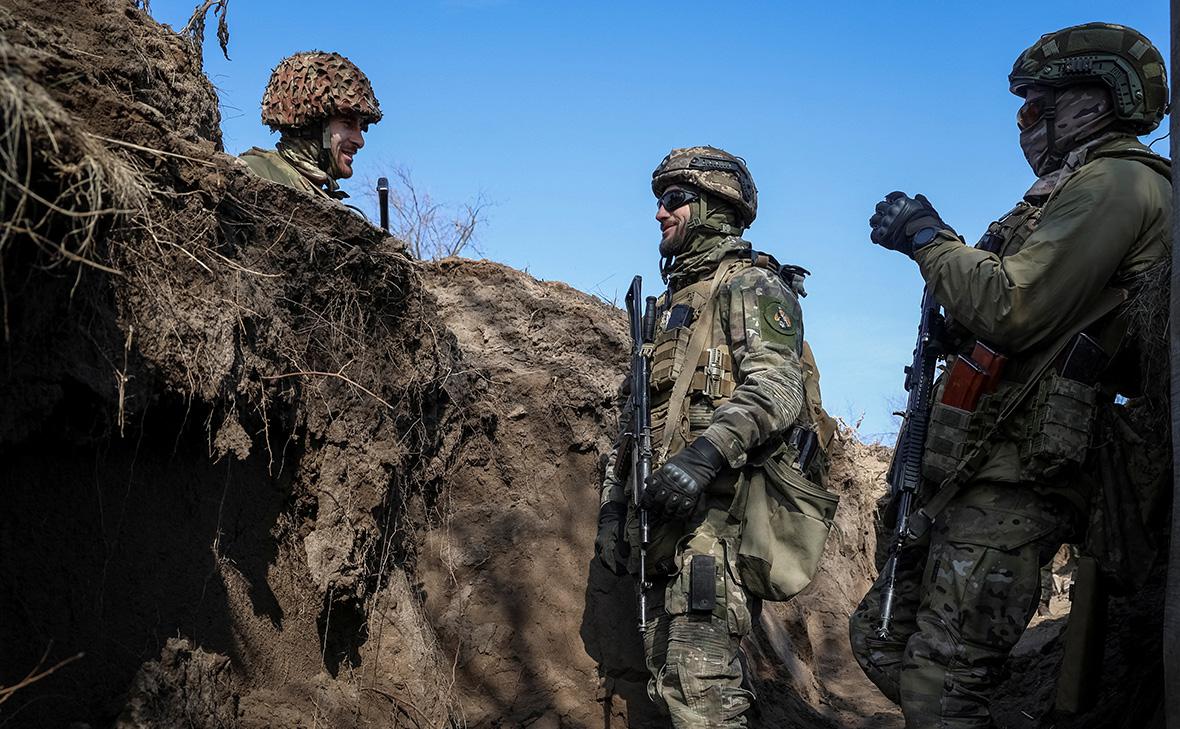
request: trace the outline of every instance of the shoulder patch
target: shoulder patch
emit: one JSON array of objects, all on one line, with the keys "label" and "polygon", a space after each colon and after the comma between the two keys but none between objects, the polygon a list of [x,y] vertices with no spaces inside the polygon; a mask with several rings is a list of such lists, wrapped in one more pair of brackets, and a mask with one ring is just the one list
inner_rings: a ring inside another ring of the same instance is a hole
[{"label": "shoulder patch", "polygon": [[796,322],[789,309],[783,301],[772,299],[766,299],[762,306],[763,317],[767,324],[773,329],[784,335],[793,335],[796,331]]}]

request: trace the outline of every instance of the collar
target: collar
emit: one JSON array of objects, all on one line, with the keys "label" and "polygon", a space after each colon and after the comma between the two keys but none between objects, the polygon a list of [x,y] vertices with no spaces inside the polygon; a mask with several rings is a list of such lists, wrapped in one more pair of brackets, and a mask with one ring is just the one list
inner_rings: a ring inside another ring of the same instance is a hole
[{"label": "collar", "polygon": [[1090,140],[1070,151],[1066,156],[1060,168],[1037,179],[1024,195],[1024,199],[1032,204],[1043,205],[1056,189],[1071,175],[1102,152],[1107,152],[1127,147],[1147,149],[1138,140],[1120,131],[1109,131]]},{"label": "collar", "polygon": [[685,251],[670,259],[662,261],[661,272],[670,290],[675,290],[699,281],[718,268],[723,259],[737,255],[749,255],[752,244],[736,236],[698,235],[691,240]]},{"label": "collar", "polygon": [[293,133],[283,133],[276,147],[278,154],[314,185],[326,189],[328,196],[339,200],[349,196],[339,188],[337,181],[321,165],[323,147],[322,141],[311,135],[306,136]]}]

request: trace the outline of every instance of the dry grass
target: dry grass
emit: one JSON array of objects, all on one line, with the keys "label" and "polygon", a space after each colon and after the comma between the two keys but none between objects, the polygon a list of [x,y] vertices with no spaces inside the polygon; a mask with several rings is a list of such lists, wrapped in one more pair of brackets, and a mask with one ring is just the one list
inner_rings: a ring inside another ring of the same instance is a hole
[{"label": "dry grass", "polygon": [[[71,118],[42,86],[26,78],[17,61],[15,47],[0,36],[0,214],[0,281],[7,249],[18,239],[34,243],[44,254],[36,265],[52,270],[72,263],[114,275],[121,273],[104,261],[97,249],[103,231],[125,219],[145,216],[148,193],[143,177],[122,158],[106,149],[99,141],[79,131]],[[10,337],[7,292],[0,290],[5,341]]]}]

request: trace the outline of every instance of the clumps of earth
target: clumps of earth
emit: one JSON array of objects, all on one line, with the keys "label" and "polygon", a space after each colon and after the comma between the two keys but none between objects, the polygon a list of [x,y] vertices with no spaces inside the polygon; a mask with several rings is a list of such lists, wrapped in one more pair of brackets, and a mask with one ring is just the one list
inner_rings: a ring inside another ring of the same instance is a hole
[{"label": "clumps of earth", "polygon": [[[634,615],[634,584],[602,569],[592,558],[598,482],[616,422],[612,404],[628,358],[624,317],[618,309],[579,291],[483,260],[412,261],[403,244],[346,209],[255,178],[222,149],[216,93],[201,70],[200,42],[161,25],[131,0],[7,0],[0,10],[0,338],[0,727],[585,727],[668,726],[649,701]],[[878,537],[873,526],[890,452],[843,430],[834,447],[831,485],[843,501],[817,581],[792,603],[766,605],[745,651],[760,705],[753,726],[901,727],[900,714],[865,680],[847,648],[847,616],[872,580]],[[1067,601],[1059,597],[1010,662],[1015,672],[998,707],[1002,727],[1107,727],[1133,703],[1145,670],[1135,661],[1157,615],[1143,599],[1113,604],[1108,651],[1111,678],[1092,713],[1062,721],[1049,713]]]}]

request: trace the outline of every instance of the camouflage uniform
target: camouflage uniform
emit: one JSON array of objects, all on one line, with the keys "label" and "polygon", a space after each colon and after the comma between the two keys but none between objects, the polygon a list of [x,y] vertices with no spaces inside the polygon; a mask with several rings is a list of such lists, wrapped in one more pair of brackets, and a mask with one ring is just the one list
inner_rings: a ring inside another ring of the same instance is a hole
[{"label": "camouflage uniform", "polygon": [[[731,512],[737,485],[754,453],[772,451],[792,425],[822,419],[824,436],[831,438],[830,421],[820,407],[817,377],[805,386],[801,357],[804,353],[802,317],[798,299],[801,290],[782,278],[778,265],[737,236],[753,219],[756,192],[742,165],[749,187],[739,191],[732,175],[714,172],[702,177],[677,178],[668,170],[682,169],[693,156],[737,160],[718,149],[700,147],[673,151],[654,173],[653,188],[657,195],[673,183],[690,184],[703,194],[694,209],[690,232],[682,248],[663,267],[669,290],[660,298],[651,373],[652,441],[656,449],[653,470],[698,438],[707,438],[723,455],[727,465],[708,487],[689,518],[654,526],[647,564],[652,585],[645,641],[652,699],[669,712],[676,728],[746,727],[745,713],[754,697],[744,685],[739,655],[740,641],[751,630],[751,597],[742,587],[735,559],[743,522]],[[690,609],[689,582],[694,560],[712,558],[715,578],[713,610],[702,613]],[[604,508],[630,503],[629,487],[613,477],[617,450],[611,454],[601,495]],[[638,570],[638,526],[634,509],[629,509],[621,558],[633,574]],[[684,368],[693,368],[692,380],[675,423],[668,422],[674,384]],[[703,326],[712,327],[698,362],[686,361],[694,331]],[[729,187],[708,186],[720,178]]]},{"label": "camouflage uniform", "polygon": [[282,60],[273,71],[262,100],[262,122],[282,134],[275,150],[266,150],[255,147],[243,153],[240,158],[255,174],[277,183],[324,198],[335,199],[346,197],[337,184],[338,173],[330,149],[329,118],[336,116],[356,116],[366,126],[381,121],[382,113],[367,77],[353,64],[340,54],[314,51],[295,54]]},{"label": "camouflage uniform", "polygon": [[[1011,78],[1013,91],[1023,96],[1031,85],[1054,83],[1056,69],[1074,56],[1089,56],[1095,75],[1106,66],[1139,70],[1132,80],[1139,95],[1115,85],[1105,102],[1110,113],[1105,122],[1049,114],[1041,125],[1058,124],[1047,136],[1061,141],[1082,124],[1090,137],[1060,151],[1036,127],[1022,131],[1022,145],[1040,179],[1013,211],[992,225],[977,247],[968,247],[948,228],[911,253],[952,321],[951,330],[966,347],[978,337],[1011,357],[997,391],[982,398],[968,424],[955,431],[930,429],[924,467],[927,486],[949,483],[933,464],[965,461],[972,447],[979,455],[978,463],[921,540],[907,544],[899,558],[894,619],[889,637],[878,637],[881,584],[874,585],[851,619],[851,639],[858,662],[878,687],[902,707],[908,728],[991,727],[989,699],[1004,675],[1005,660],[1038,607],[1041,567],[1050,561],[1063,542],[1079,539],[1091,496],[1082,467],[1091,445],[1093,424],[1112,403],[1126,372],[1117,372],[1118,358],[1093,389],[1064,384],[1052,367],[1035,382],[1036,393],[985,439],[1002,403],[1044,369],[1062,339],[1082,328],[1105,290],[1115,287],[1136,292],[1169,257],[1171,190],[1168,161],[1154,155],[1134,137],[1158,125],[1167,96],[1162,57],[1139,33],[1118,26],[1091,24],[1045,36],[1019,58]],[[1085,330],[1117,352],[1128,327],[1117,311]],[[1054,419],[1051,409],[1066,389],[1091,399],[1067,418]],[[1094,81],[1076,73],[1059,85]],[[1102,111],[1102,105],[1086,104],[1087,111]]]}]

